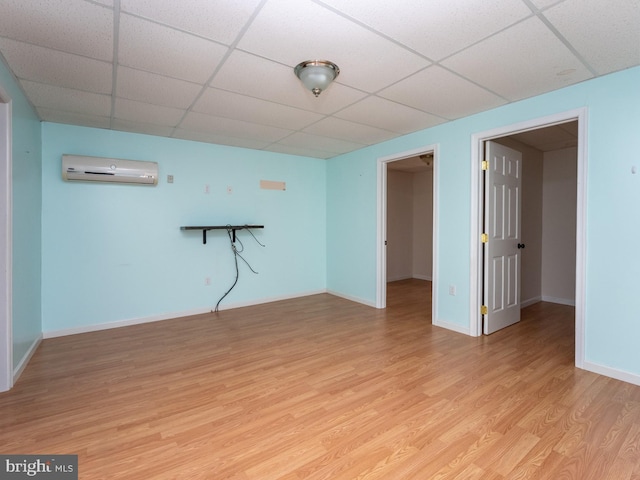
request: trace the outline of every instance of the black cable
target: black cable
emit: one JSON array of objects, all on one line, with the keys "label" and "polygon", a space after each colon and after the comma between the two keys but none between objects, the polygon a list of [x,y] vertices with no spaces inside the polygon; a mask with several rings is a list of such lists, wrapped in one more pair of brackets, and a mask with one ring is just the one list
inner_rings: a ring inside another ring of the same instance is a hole
[{"label": "black cable", "polygon": [[237,283],[239,278],[239,270],[238,266],[236,249],[232,239],[231,234],[229,229],[227,229],[231,243],[231,247],[234,253],[234,259],[235,263],[236,275],[235,280],[232,285],[217,302],[214,312],[219,312],[219,306],[222,300],[230,293]]},{"label": "black cable", "polygon": [[[234,230],[229,224],[227,227],[227,231],[230,242],[231,248],[234,254],[234,259],[236,274],[235,279],[232,285],[218,301],[213,312],[219,312],[219,306],[221,302],[233,289],[236,285],[239,279],[238,257],[245,263],[254,274],[258,274],[241,254],[244,250],[244,246],[240,238],[236,236],[236,240],[240,245],[240,251],[236,246],[233,239],[234,234]],[[266,246],[260,243],[250,229],[246,228],[257,243],[263,247]]]}]

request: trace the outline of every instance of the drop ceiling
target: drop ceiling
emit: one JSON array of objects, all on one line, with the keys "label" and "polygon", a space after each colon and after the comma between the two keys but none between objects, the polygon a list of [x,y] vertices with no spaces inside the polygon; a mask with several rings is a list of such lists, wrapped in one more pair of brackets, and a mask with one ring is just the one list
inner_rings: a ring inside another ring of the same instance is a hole
[{"label": "drop ceiling", "polygon": [[[291,154],[328,158],[442,123],[640,64],[640,4],[639,0],[401,0],[151,0],[0,0],[0,54],[42,120],[170,137]],[[336,81],[316,99],[293,74],[293,66],[308,59],[328,59],[339,65],[341,72]]]}]

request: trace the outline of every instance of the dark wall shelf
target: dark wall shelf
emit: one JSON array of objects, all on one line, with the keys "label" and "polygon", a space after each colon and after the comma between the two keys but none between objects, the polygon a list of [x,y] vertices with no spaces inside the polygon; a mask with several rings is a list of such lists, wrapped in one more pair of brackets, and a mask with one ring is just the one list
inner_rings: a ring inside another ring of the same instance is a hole
[{"label": "dark wall shelf", "polygon": [[233,237],[233,242],[237,241],[236,240],[236,231],[244,229],[260,229],[264,228],[264,225],[218,225],[214,226],[181,226],[180,229],[185,231],[190,230],[202,230],[203,240],[203,244],[206,244],[206,235],[207,231],[212,230],[231,230]]}]

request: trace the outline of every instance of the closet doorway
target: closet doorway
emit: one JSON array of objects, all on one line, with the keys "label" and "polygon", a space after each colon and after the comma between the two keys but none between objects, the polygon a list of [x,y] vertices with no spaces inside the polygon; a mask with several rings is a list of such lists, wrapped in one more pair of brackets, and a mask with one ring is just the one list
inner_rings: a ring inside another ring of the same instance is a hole
[{"label": "closet doorway", "polygon": [[437,197],[437,147],[433,145],[416,150],[380,159],[378,165],[378,231],[377,308],[386,308],[387,283],[410,279],[430,282],[433,298],[431,315],[433,320],[436,296],[433,290],[437,269],[435,263],[437,247],[436,237],[437,222],[435,216]]}]

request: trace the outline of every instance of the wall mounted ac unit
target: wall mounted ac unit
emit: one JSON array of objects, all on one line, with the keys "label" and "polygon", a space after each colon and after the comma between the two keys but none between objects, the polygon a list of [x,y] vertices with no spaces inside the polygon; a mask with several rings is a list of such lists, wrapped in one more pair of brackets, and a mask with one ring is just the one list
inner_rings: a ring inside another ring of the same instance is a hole
[{"label": "wall mounted ac unit", "polygon": [[72,155],[62,155],[62,178],[66,181],[80,181],[126,183],[156,185],[158,180],[158,164],[154,162],[127,160],[108,158]]}]

